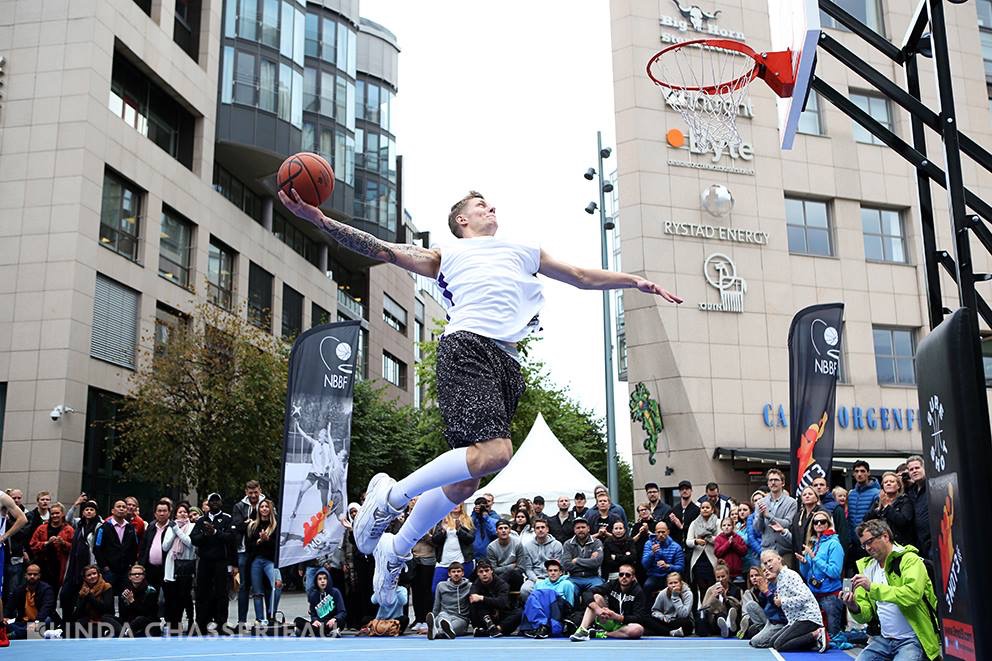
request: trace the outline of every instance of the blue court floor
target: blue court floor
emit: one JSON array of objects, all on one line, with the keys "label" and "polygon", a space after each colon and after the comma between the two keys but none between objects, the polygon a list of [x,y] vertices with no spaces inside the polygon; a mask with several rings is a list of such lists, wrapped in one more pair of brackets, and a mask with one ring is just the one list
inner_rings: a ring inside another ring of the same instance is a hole
[{"label": "blue court floor", "polygon": [[[750,648],[745,641],[690,638],[685,639],[649,638],[640,641],[598,640],[576,643],[563,639],[533,640],[515,637],[496,640],[465,638],[449,641],[430,641],[418,636],[405,636],[398,638],[344,638],[327,640],[287,638],[257,638],[239,637],[205,638],[79,640],[40,640],[14,641],[9,648],[0,651],[2,661],[18,659],[53,659],[77,661],[158,661],[190,659],[277,659],[307,658],[319,654],[333,655],[334,661],[348,661],[375,658],[409,661],[437,661],[441,654],[453,655],[446,658],[471,659],[522,658],[526,654],[539,655],[540,661],[559,661],[602,660],[605,654],[623,654],[625,658],[677,658],[694,661],[721,661],[731,658],[735,661],[763,661],[811,659],[811,654],[779,654],[773,651]],[[831,651],[814,658],[835,661],[850,661],[851,657],[840,651]]]}]

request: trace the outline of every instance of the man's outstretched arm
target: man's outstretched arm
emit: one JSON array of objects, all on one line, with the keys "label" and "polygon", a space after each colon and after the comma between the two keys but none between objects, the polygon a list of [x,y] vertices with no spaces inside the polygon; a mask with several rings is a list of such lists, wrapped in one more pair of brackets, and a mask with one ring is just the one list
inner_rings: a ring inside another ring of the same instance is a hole
[{"label": "man's outstretched arm", "polygon": [[599,269],[581,268],[555,259],[542,250],[539,273],[548,277],[582,289],[595,289],[604,290],[609,289],[636,288],[643,292],[658,295],[670,302],[678,304],[682,303],[684,299],[652,282],[641,277],[621,272],[616,272]]},{"label": "man's outstretched arm", "polygon": [[282,190],[278,191],[278,196],[285,207],[297,216],[309,222],[332,238],[344,248],[380,261],[396,264],[402,268],[429,277],[436,277],[440,267],[441,256],[437,251],[409,244],[400,244],[385,242],[370,234],[334,220],[325,216],[318,208],[303,202],[296,191],[291,189],[289,196]]}]

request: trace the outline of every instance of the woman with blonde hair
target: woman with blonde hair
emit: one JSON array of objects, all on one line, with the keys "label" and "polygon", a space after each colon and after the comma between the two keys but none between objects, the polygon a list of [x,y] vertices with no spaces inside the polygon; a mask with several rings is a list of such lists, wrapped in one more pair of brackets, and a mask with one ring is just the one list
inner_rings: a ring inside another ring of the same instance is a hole
[{"label": "woman with blonde hair", "polygon": [[465,577],[469,577],[474,570],[472,550],[475,534],[473,523],[462,504],[457,504],[433,530],[431,537],[435,553],[436,562],[431,590],[433,595],[438,584],[448,578],[448,567],[454,562],[458,562],[463,565]]},{"label": "woman with blonde hair", "polygon": [[907,545],[915,542],[915,509],[912,502],[903,490],[903,484],[899,475],[893,472],[884,472],[881,481],[882,488],[865,515],[864,521],[879,519],[886,521],[891,529],[893,534],[892,541],[898,544]]},{"label": "woman with blonde hair", "polygon": [[[267,626],[278,608],[282,585],[281,573],[274,563],[276,547],[278,540],[277,530],[278,524],[275,506],[271,499],[264,499],[259,503],[255,517],[247,524],[246,539],[246,546],[251,574],[251,585],[257,625]],[[267,600],[263,601],[265,594],[260,590],[264,584],[263,578],[268,580],[270,587]]]}]

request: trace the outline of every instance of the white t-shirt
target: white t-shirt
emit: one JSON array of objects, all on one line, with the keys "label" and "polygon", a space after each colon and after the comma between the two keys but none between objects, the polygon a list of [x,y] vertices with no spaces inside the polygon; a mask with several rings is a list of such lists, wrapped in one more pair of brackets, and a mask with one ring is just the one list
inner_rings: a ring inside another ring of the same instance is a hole
[{"label": "white t-shirt", "polygon": [[467,331],[501,342],[512,343],[520,341],[538,326],[537,317],[544,302],[543,287],[537,276],[540,265],[540,247],[485,236],[457,240],[439,247],[442,257],[437,280],[448,307],[448,324],[444,334]]},{"label": "white t-shirt", "polygon": [[446,529],[446,538],[442,550],[441,559],[436,565],[442,567],[448,567],[453,562],[464,562],[465,560],[462,555],[461,548],[457,535],[456,529]]},{"label": "white t-shirt", "polygon": [[[916,639],[916,634],[897,605],[889,602],[878,601],[876,605],[882,636],[886,638],[899,640],[906,639]],[[888,585],[886,575],[883,569],[874,558],[865,568],[865,575],[871,582]]]}]

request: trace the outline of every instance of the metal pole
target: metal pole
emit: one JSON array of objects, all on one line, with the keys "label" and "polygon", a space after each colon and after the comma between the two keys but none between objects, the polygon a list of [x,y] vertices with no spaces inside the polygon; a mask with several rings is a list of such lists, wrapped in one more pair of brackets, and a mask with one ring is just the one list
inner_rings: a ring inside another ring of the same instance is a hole
[{"label": "metal pole", "polygon": [[[610,291],[605,289],[602,293],[603,301],[604,365],[605,378],[608,486],[611,501],[617,503],[619,496],[619,487],[616,449],[614,403],[612,345],[612,328],[610,306]],[[603,270],[609,270],[605,202],[604,180],[601,131],[597,131],[597,148],[599,187],[599,200],[601,243],[601,261]]]}]

